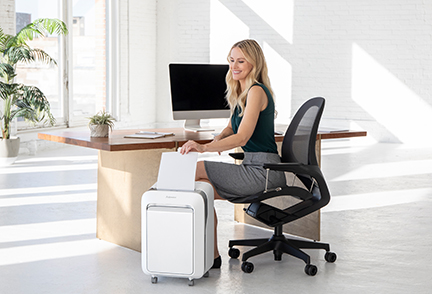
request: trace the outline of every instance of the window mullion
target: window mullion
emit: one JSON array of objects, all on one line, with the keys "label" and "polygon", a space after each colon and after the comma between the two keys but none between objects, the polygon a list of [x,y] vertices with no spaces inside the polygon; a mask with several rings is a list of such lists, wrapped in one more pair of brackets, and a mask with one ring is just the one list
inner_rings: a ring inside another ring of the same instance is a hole
[{"label": "window mullion", "polygon": [[59,13],[63,20],[66,24],[69,30],[69,34],[65,36],[60,36],[60,56],[61,62],[59,63],[61,68],[60,71],[60,86],[59,84],[60,90],[61,99],[63,106],[63,114],[66,125],[68,128],[70,125],[71,114],[72,104],[71,106],[72,101],[71,96],[72,98],[72,80],[71,78],[72,74],[71,70],[73,61],[71,53],[72,43],[72,9],[72,1],[64,0],[60,0],[60,11]]}]

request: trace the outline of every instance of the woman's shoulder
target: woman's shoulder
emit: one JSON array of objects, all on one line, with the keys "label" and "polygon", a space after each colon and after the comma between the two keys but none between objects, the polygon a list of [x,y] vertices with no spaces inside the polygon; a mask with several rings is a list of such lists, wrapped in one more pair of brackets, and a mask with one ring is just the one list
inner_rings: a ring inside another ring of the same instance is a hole
[{"label": "woman's shoulder", "polygon": [[258,88],[267,89],[267,88],[264,84],[257,82],[256,82],[250,86],[249,90],[251,90],[253,88]]},{"label": "woman's shoulder", "polygon": [[261,89],[269,96],[271,96],[271,94],[267,86],[262,83],[257,82],[253,84],[249,89],[249,91],[252,89]]},{"label": "woman's shoulder", "polygon": [[248,93],[255,92],[253,93],[258,93],[262,92],[260,93],[266,92],[266,88],[265,85],[264,85],[260,83],[256,83],[254,84],[249,88]]},{"label": "woman's shoulder", "polygon": [[260,94],[265,94],[270,100],[272,97],[272,95],[268,88],[263,84],[258,82],[254,84],[249,88],[249,92],[253,91],[255,91],[251,93]]},{"label": "woman's shoulder", "polygon": [[252,85],[249,89],[247,97],[247,100],[251,99],[253,97],[254,97],[253,99],[258,99],[264,101],[262,102],[267,101],[268,95],[266,90],[258,84]]}]

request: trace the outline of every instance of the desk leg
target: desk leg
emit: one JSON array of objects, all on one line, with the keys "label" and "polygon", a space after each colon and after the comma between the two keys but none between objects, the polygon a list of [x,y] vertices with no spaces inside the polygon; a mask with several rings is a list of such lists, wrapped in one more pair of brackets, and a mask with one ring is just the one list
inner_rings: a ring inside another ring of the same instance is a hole
[{"label": "desk leg", "polygon": [[[317,211],[307,216],[287,224],[283,225],[283,232],[289,234],[303,237],[319,241],[320,239],[320,211]],[[244,208],[248,207],[248,204],[235,204],[234,217],[236,221],[270,229],[273,229],[265,225],[246,214],[243,209]],[[285,208],[299,201],[291,197],[278,198],[270,199],[263,202],[276,207]],[[318,163],[321,164],[321,141],[319,138],[316,142],[316,151]],[[294,181],[292,175],[287,175],[287,183]],[[280,153],[281,143],[278,143],[279,154]]]},{"label": "desk leg", "polygon": [[113,152],[103,151],[99,151],[98,168],[97,215],[97,237],[103,240],[117,244],[137,251],[141,251],[141,198],[144,192],[148,190],[157,180],[157,176],[162,152],[176,151],[174,149],[159,149],[155,150],[119,151]]}]

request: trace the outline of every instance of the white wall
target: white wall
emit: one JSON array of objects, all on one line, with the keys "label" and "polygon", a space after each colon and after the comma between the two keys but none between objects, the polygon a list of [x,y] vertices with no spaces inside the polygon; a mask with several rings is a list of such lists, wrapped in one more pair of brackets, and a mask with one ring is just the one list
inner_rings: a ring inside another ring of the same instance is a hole
[{"label": "white wall", "polygon": [[432,58],[432,2],[419,0],[349,1],[309,1],[296,1],[294,17],[294,42],[290,52],[290,61],[293,67],[293,107],[298,107],[303,96],[322,95],[327,98],[326,118],[343,121],[350,121],[367,130],[369,135],[380,141],[412,143],[432,142],[431,138],[424,136],[426,129],[432,125]]},{"label": "white wall", "polygon": [[[157,2],[156,91],[156,96],[145,96],[146,103],[156,103],[156,122],[172,122],[169,98],[169,88],[167,67],[170,62],[224,62],[231,43],[244,38],[255,38],[263,47],[268,61],[271,79],[275,90],[279,115],[278,122],[284,122],[307,99],[313,96],[325,96],[327,101],[323,124],[366,129],[369,135],[379,141],[413,143],[432,141],[432,138],[424,138],[424,132],[432,123],[432,61],[431,57],[432,39],[432,2],[420,0],[393,0],[373,1],[335,0],[331,1],[309,0],[194,0],[161,0]],[[137,25],[142,25],[148,20],[137,12],[136,19],[129,19]],[[145,63],[140,60],[131,60],[137,68]],[[143,0],[129,0],[130,6],[137,5]],[[140,111],[145,116],[154,117],[145,109]],[[147,72],[155,69],[145,66],[142,70]],[[131,81],[130,86],[135,87],[139,80]],[[153,42],[153,38],[141,40],[142,45],[148,40]],[[129,100],[141,99],[130,95]]]},{"label": "white wall", "polygon": [[[380,141],[423,144],[432,142],[432,138],[426,135],[432,121],[432,2],[421,0],[366,0],[362,1],[346,0],[171,0],[129,0],[120,2],[120,127],[144,126],[154,124],[172,124],[169,88],[168,67],[169,62],[201,62],[224,63],[231,44],[245,38],[254,38],[261,44],[266,55],[279,113],[278,122],[287,122],[292,113],[307,99],[313,96],[324,96],[327,100],[323,124],[341,127],[364,128],[370,137]],[[14,0],[1,0],[0,5],[0,25],[13,33],[14,27]]]},{"label": "white wall", "polygon": [[13,0],[1,0],[0,3],[0,27],[3,29],[4,33],[14,35],[15,33],[15,1]]},{"label": "white wall", "polygon": [[144,126],[152,124],[157,120],[156,113],[157,106],[156,83],[156,30],[157,24],[156,1],[152,0],[131,0],[129,1],[119,1],[120,3],[120,69],[120,117],[121,121],[119,125],[124,128],[139,126]]},{"label": "white wall", "polygon": [[163,123],[172,122],[172,118],[170,96],[168,67],[169,63],[176,62],[209,63],[209,44],[210,40],[209,31],[209,1],[187,1],[165,0],[163,1],[158,1],[157,14],[157,85],[157,121]]}]

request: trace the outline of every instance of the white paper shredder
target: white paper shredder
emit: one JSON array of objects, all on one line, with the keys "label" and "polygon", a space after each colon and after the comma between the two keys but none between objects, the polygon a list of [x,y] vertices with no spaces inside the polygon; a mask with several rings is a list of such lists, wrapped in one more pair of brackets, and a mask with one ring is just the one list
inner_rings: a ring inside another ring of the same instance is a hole
[{"label": "white paper shredder", "polygon": [[194,285],[194,280],[208,275],[209,270],[213,264],[214,258],[214,216],[213,212],[214,194],[212,185],[202,182],[195,182],[195,191],[174,191],[153,189],[144,193],[142,197],[142,268],[145,274],[151,275],[153,283],[157,283],[157,276],[181,277],[189,279],[189,285]]}]

